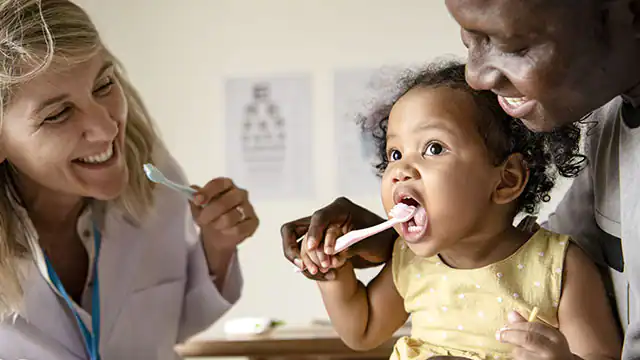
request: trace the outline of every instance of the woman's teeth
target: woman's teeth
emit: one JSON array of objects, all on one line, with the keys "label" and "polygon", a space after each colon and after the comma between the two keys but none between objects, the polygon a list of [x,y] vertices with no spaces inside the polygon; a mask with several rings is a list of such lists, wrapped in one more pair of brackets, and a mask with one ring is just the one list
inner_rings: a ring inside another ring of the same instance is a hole
[{"label": "woman's teeth", "polygon": [[519,106],[526,102],[526,99],[523,97],[503,97],[505,101],[509,104],[513,106]]},{"label": "woman's teeth", "polygon": [[94,155],[84,158],[77,159],[80,161],[86,163],[94,164],[98,164],[103,163],[109,160],[113,155],[114,154],[113,145],[112,145],[104,152],[100,154]]}]

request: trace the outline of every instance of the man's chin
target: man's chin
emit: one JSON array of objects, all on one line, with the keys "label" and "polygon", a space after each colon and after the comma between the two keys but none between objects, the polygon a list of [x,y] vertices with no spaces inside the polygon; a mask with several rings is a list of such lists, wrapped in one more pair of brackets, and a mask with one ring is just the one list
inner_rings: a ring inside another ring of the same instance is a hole
[{"label": "man's chin", "polygon": [[549,117],[537,116],[532,116],[520,119],[525,126],[530,130],[534,132],[551,132],[556,129],[562,127],[564,124],[549,119]]},{"label": "man's chin", "polygon": [[[538,111],[535,111],[525,117],[520,119],[525,126],[530,130],[534,132],[551,132],[555,130],[571,124],[580,120],[575,114],[571,113],[551,114],[541,109],[535,109]],[[575,121],[567,121],[567,119],[571,119]]]}]

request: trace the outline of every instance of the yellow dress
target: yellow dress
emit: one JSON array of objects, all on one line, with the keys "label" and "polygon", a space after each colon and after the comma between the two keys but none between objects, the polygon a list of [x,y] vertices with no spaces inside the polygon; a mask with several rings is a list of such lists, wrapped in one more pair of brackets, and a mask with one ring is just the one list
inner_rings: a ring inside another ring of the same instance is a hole
[{"label": "yellow dress", "polygon": [[411,315],[412,325],[411,336],[400,338],[395,345],[391,359],[402,359],[421,360],[437,355],[461,356],[473,359],[510,359],[512,345],[500,343],[495,337],[496,331],[508,324],[507,314],[515,309],[527,318],[536,305],[539,309],[537,321],[542,321],[554,327],[558,327],[557,310],[561,292],[564,260],[569,241],[568,237],[540,229],[512,255],[503,260],[479,269],[454,269],[444,264],[438,256],[423,258],[416,256],[400,238],[394,246],[392,267],[394,282],[399,293],[403,298],[406,311]]}]

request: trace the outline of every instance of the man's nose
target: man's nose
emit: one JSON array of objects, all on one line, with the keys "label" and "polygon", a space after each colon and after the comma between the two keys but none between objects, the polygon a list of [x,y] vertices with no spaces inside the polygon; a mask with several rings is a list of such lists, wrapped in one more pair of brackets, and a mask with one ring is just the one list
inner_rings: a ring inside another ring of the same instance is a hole
[{"label": "man's nose", "polygon": [[476,50],[477,46],[469,47],[465,74],[467,83],[475,90],[490,90],[497,89],[502,77],[502,73],[492,65],[489,63],[489,55],[483,50]]}]

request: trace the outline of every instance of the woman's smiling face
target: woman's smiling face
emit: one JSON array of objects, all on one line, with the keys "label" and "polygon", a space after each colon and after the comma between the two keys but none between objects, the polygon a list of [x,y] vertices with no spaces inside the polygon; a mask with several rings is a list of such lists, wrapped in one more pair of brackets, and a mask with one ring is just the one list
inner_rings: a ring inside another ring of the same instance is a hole
[{"label": "woman's smiling face", "polygon": [[63,69],[52,67],[24,84],[20,84],[12,93],[4,113],[0,135],[1,154],[17,169],[23,187],[36,187],[35,191],[47,189],[61,194],[109,200],[119,196],[127,183],[128,175],[124,153],[125,130],[128,110],[122,87],[116,77],[113,63],[101,52],[86,61]]}]

